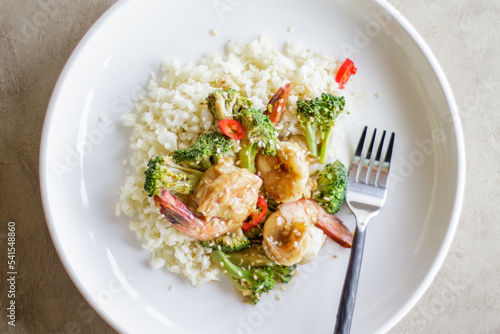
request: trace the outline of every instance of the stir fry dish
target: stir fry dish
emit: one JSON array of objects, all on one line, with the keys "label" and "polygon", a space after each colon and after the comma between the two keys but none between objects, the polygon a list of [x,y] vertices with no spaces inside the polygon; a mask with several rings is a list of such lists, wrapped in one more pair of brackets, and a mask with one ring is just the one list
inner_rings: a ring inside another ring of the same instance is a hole
[{"label": "stir fry dish", "polygon": [[[347,175],[344,165],[338,160],[327,164],[329,148],[336,118],[344,112],[345,98],[324,93],[318,98],[297,101],[297,117],[304,134],[279,138],[280,118],[288,104],[288,100],[293,84],[289,83],[279,89],[269,101],[266,111],[254,108],[251,100],[235,89],[217,89],[206,98],[206,104],[217,123],[217,132],[203,133],[189,148],[176,150],[172,154],[152,157],[146,165],[144,190],[153,200],[159,211],[172,226],[200,243],[204,247],[211,249],[210,256],[225,275],[249,302],[256,304],[262,295],[272,289],[276,283],[287,283],[292,277],[297,266],[309,262],[316,256],[328,237],[343,247],[351,247],[353,237],[350,231],[335,215],[343,202],[346,193]],[[338,79],[345,84],[345,77],[356,72],[351,69]],[[310,164],[320,164],[321,168],[311,173]]]}]

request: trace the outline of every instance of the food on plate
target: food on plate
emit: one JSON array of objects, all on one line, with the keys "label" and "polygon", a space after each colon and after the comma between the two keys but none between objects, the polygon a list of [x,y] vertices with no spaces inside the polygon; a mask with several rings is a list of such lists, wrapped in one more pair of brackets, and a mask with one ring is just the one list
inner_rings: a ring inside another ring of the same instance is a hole
[{"label": "food on plate", "polygon": [[280,87],[277,92],[273,95],[269,101],[266,111],[264,111],[264,114],[268,115],[270,119],[273,124],[277,124],[281,118],[288,100],[292,87],[292,83],[287,83],[284,87]]},{"label": "food on plate", "polygon": [[263,181],[265,196],[273,198],[277,203],[287,202],[299,199],[303,197],[304,192],[309,176],[309,168],[305,157],[306,153],[297,143],[283,141],[279,143],[275,156],[271,156],[259,153],[256,157],[256,164],[258,173]]},{"label": "food on plate", "polygon": [[333,214],[337,212],[344,200],[347,189],[347,173],[343,164],[337,159],[333,164],[327,164],[323,170],[317,170],[310,178],[311,183],[313,184],[312,189],[312,198],[323,206],[329,214]]},{"label": "food on plate", "polygon": [[283,54],[264,37],[248,44],[229,41],[225,58],[216,54],[208,54],[196,64],[190,63],[182,66],[174,61],[167,62],[157,77],[151,80],[147,93],[138,103],[136,112],[125,117],[124,124],[132,127],[131,146],[134,152],[129,164],[135,169],[122,187],[117,212],[135,217],[130,226],[144,242],[144,247],[152,252],[152,266],[165,267],[172,272],[182,274],[194,284],[215,280],[224,274],[249,301],[255,303],[277,283],[287,283],[299,265],[313,260],[328,237],[345,247],[352,245],[352,233],[335,215],[344,199],[346,187],[346,171],[341,162],[335,159],[337,140],[343,131],[334,122],[347,113],[344,97],[339,95],[339,85],[335,80],[339,65],[334,59],[302,49],[298,44],[289,44]]},{"label": "food on plate", "polygon": [[297,116],[304,130],[307,146],[312,157],[319,157],[320,163],[326,163],[328,148],[331,142],[330,137],[335,121],[339,114],[344,111],[345,99],[343,96],[336,96],[326,93],[322,93],[321,98],[317,98],[306,100],[299,100],[297,103]]},{"label": "food on plate", "polygon": [[246,135],[241,142],[241,149],[238,154],[241,167],[246,168],[252,172],[256,172],[255,161],[256,156],[259,152],[268,156],[273,156],[276,154],[279,142],[278,137],[278,133],[268,116],[264,115],[262,111],[249,107],[240,110],[241,123],[245,130]]},{"label": "food on plate", "polygon": [[206,133],[199,137],[192,146],[186,149],[182,149],[175,151],[171,158],[177,163],[185,163],[189,166],[195,166],[201,163],[204,169],[208,168],[221,157],[231,149],[232,145],[232,141],[216,133]]},{"label": "food on plate", "polygon": [[335,78],[336,81],[339,85],[339,89],[344,89],[345,85],[349,79],[351,75],[353,75],[357,72],[357,68],[354,65],[354,64],[351,60],[347,58],[341,66],[338,71]]}]

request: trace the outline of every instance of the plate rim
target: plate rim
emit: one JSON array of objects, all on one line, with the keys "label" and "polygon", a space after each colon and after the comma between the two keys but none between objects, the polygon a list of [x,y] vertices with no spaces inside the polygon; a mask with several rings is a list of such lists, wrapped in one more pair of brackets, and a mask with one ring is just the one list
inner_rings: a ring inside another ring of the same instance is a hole
[{"label": "plate rim", "polygon": [[395,19],[414,41],[422,52],[432,68],[444,93],[449,109],[450,114],[454,116],[451,123],[454,131],[455,139],[455,144],[457,151],[457,176],[455,181],[456,189],[453,208],[447,231],[440,248],[429,270],[420,284],[409,300],[404,304],[402,308],[391,317],[380,330],[381,333],[385,333],[395,326],[416,304],[419,301],[430,286],[443,264],[445,259],[449,252],[458,226],[465,192],[465,179],[466,173],[465,146],[463,134],[463,130],[456,103],[451,87],[436,57],[421,35],[411,24],[398,10],[385,0],[372,0],[386,11]]}]

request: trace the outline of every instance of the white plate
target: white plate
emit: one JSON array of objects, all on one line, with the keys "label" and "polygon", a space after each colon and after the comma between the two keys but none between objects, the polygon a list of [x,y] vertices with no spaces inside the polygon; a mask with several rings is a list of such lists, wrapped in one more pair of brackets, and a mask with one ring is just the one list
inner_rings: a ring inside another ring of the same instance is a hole
[{"label": "white plate", "polygon": [[[359,69],[345,90],[353,113],[342,123],[346,131],[344,157],[350,157],[363,125],[395,131],[397,140],[393,162],[391,190],[385,207],[369,226],[352,333],[386,332],[415,304],[436,274],[449,248],[457,223],[464,190],[464,151],[461,130],[451,91],[433,55],[411,26],[386,2],[365,0],[349,1],[222,0],[204,1],[128,0],[117,3],[91,29],[73,53],[59,80],[50,103],[43,132],[40,173],[45,212],[54,243],[68,272],[89,303],[118,331],[130,333],[331,333],[333,326],[349,251],[330,243],[317,261],[306,267],[284,292],[278,289],[268,296],[256,307],[241,303],[239,296],[226,281],[194,288],[182,278],[163,270],[149,268],[149,254],[128,228],[129,219],[114,216],[118,191],[127,173],[122,161],[129,157],[128,130],[121,127],[121,118],[128,112],[151,74],[167,59],[196,60],[208,51],[222,52],[228,39],[252,40],[264,34],[281,47],[285,41],[299,41],[305,46],[341,59],[349,56]],[[341,214],[350,228],[353,221],[344,208]],[[214,27],[219,33],[215,37],[209,33]]]}]

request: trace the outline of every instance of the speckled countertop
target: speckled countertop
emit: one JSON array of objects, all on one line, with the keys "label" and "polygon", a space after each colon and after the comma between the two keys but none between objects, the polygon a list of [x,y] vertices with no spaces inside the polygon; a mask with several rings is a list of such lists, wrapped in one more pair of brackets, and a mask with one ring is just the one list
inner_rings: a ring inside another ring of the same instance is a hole
[{"label": "speckled countertop", "polygon": [[[38,170],[40,138],[47,105],[60,72],[76,45],[90,27],[115,1],[5,0],[0,3],[0,225],[0,238],[3,249],[7,241],[6,225],[10,220],[17,223],[17,256],[19,268],[17,297],[18,303],[16,328],[8,326],[3,311],[0,323],[0,333],[114,333],[113,329],[89,306],[70,279],[58,257],[49,235],[40,198]],[[467,160],[466,193],[459,226],[449,254],[433,283],[418,303],[389,333],[500,333],[500,223],[496,221],[500,215],[500,113],[497,108],[500,103],[500,34],[499,30],[500,4],[497,0],[464,0],[444,1],[422,0],[389,0],[391,4],[404,15],[428,43],[441,65],[452,87],[463,123]],[[6,309],[7,294],[6,272],[1,269],[0,309]],[[7,263],[7,252],[1,251],[0,263]]]}]

